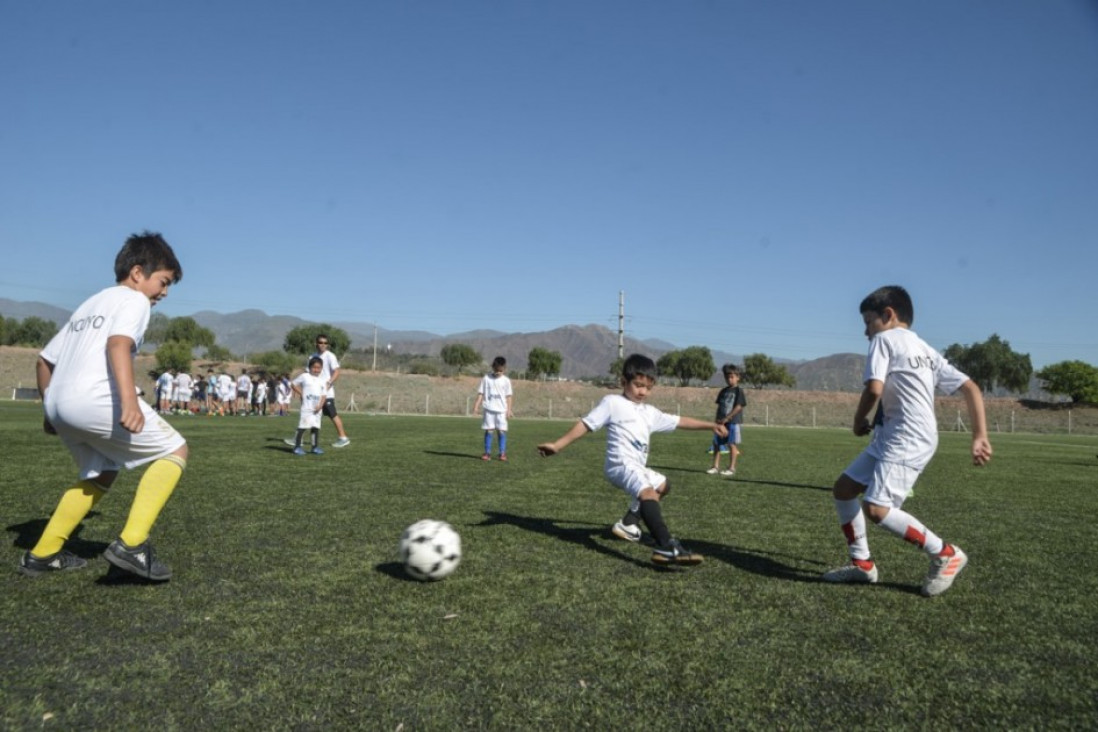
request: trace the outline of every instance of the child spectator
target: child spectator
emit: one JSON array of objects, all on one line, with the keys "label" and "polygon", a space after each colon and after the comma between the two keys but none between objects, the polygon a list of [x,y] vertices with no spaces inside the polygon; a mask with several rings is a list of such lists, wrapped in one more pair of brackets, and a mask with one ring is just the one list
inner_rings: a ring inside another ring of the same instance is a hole
[{"label": "child spectator", "polygon": [[[726,436],[715,435],[712,444],[714,456],[712,467],[707,470],[707,474],[719,474],[730,477],[735,475],[737,462],[740,451],[737,446],[741,443],[741,427],[743,420],[743,410],[746,405],[746,400],[743,390],[739,385],[740,373],[738,366],[726,363],[721,369],[727,384],[719,393],[717,399],[716,423],[727,425],[728,432]],[[729,454],[729,468],[720,472],[720,455],[725,448]]]},{"label": "child spectator", "polygon": [[513,413],[513,393],[511,381],[505,374],[506,368],[506,359],[498,355],[492,362],[492,372],[484,376],[481,380],[473,410],[474,416],[483,407],[482,429],[484,430],[484,452],[481,460],[491,461],[492,433],[496,432],[499,460],[507,462],[507,441],[508,419]]},{"label": "child spectator", "polygon": [[324,407],[327,383],[322,377],[323,363],[321,357],[313,356],[308,363],[308,371],[304,372],[294,379],[291,385],[294,393],[301,399],[301,408],[298,428],[296,432],[293,454],[304,455],[305,451],[302,447],[302,439],[305,431],[309,429],[311,436],[311,453],[319,455],[324,453],[318,446],[322,412]]},{"label": "child spectator", "polygon": [[647,467],[650,437],[653,432],[666,432],[679,428],[697,430],[711,430],[720,435],[728,434],[725,425],[667,414],[645,403],[655,383],[657,372],[655,363],[649,358],[639,354],[633,354],[624,360],[621,381],[624,393],[604,397],[595,408],[556,441],[539,445],[538,450],[542,456],[554,456],[578,438],[603,427],[607,427],[607,442],[604,472],[606,479],[631,497],[632,504],[622,520],[613,525],[612,533],[619,538],[636,542],[643,536],[638,524],[643,520],[657,543],[651,561],[663,565],[694,565],[703,561],[703,557],[690,551],[671,535],[663,519],[660,502],[669,492],[669,484],[665,476]]}]

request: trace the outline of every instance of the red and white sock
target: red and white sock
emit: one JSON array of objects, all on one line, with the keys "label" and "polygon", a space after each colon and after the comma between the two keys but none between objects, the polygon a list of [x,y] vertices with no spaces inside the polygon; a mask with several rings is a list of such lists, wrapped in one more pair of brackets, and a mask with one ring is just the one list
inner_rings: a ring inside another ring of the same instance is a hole
[{"label": "red and white sock", "polygon": [[892,508],[879,525],[908,542],[918,547],[928,554],[935,555],[943,551],[944,543],[941,538],[930,530],[912,515],[898,508]]},{"label": "red and white sock", "polygon": [[[860,566],[864,565],[870,558],[870,554],[866,534],[866,522],[860,500],[856,499],[845,500],[835,499],[835,505],[841,528],[846,538],[850,557]],[[869,566],[862,566],[865,570],[872,566],[872,562],[869,562]]]}]

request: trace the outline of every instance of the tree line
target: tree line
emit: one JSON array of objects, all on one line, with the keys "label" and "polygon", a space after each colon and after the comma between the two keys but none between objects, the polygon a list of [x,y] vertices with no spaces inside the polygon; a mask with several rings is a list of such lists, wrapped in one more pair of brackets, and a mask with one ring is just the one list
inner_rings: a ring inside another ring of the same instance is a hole
[{"label": "tree line", "polygon": [[[943,356],[978,383],[985,392],[1026,393],[1034,376],[1046,392],[1067,397],[1073,403],[1098,403],[1098,367],[1077,359],[1059,362],[1034,372],[1029,354],[1018,353],[996,333],[984,341],[968,345],[952,344],[942,351]],[[161,313],[152,314],[144,342],[155,345],[158,370],[190,371],[196,352],[210,362],[232,361],[233,353],[216,342],[215,334],[190,317],[169,317]],[[248,355],[248,362],[269,372],[289,373],[300,365],[300,356],[313,353],[317,333],[328,334],[333,352],[343,355],[351,349],[351,338],[344,330],[325,323],[296,326],[285,335],[282,349]],[[682,386],[705,384],[719,371],[710,350],[702,345],[666,352],[656,360],[660,377]],[[21,320],[0,316],[0,345],[42,347],[58,332],[58,326],[52,321],[34,315]],[[788,368],[762,353],[746,355],[741,369],[743,382],[752,388],[780,387],[793,388],[797,383]],[[525,379],[558,378],[562,365],[561,353],[537,346],[528,352]],[[453,343],[441,347],[440,360],[455,373],[482,367],[486,360],[469,344]],[[610,363],[607,375],[616,379],[621,377],[622,358]]]}]

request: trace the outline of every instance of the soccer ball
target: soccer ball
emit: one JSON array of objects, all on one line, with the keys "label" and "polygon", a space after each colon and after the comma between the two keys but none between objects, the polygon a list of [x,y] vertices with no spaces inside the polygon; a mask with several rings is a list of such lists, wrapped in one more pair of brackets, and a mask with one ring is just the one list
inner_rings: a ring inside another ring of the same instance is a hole
[{"label": "soccer ball", "polygon": [[412,524],[403,531],[399,545],[400,559],[407,573],[417,580],[426,581],[440,580],[450,575],[459,565],[461,558],[461,538],[449,523],[431,519],[423,519]]}]

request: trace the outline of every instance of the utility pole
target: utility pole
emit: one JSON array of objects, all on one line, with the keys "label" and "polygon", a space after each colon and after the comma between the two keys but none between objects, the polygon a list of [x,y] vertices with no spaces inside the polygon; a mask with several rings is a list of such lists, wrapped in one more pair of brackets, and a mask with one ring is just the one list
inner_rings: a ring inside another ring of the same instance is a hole
[{"label": "utility pole", "polygon": [[377,351],[378,335],[378,331],[376,323],[374,327],[373,350],[373,358],[372,371],[376,372],[377,360]]},{"label": "utility pole", "polygon": [[618,334],[618,358],[620,359],[624,358],[624,291],[619,291],[619,314],[618,319],[619,323]]}]

